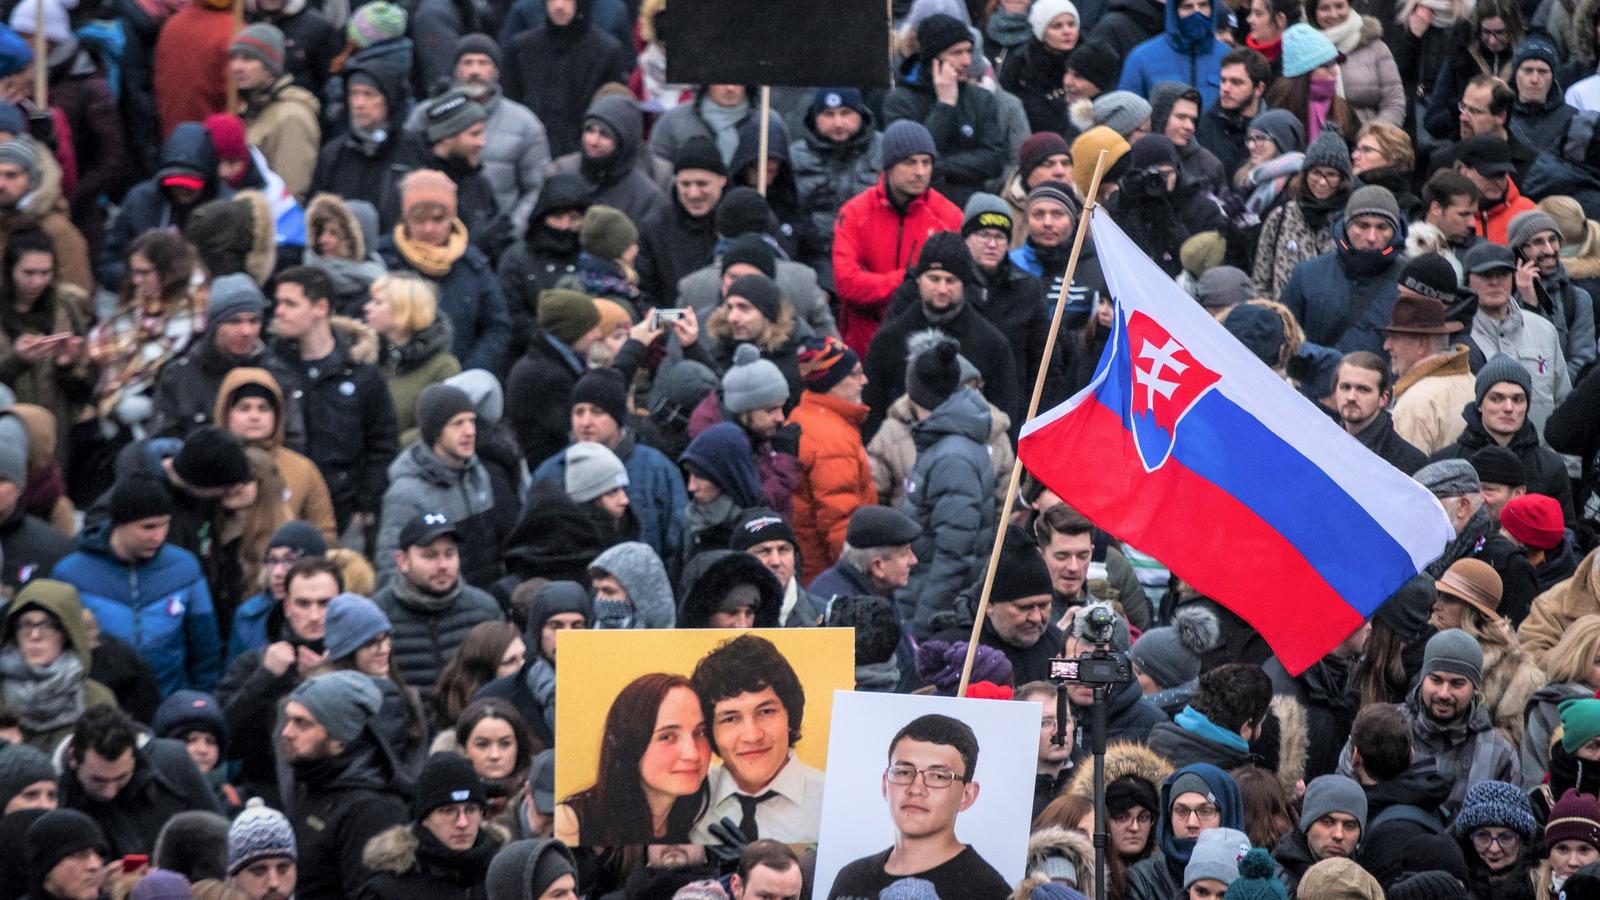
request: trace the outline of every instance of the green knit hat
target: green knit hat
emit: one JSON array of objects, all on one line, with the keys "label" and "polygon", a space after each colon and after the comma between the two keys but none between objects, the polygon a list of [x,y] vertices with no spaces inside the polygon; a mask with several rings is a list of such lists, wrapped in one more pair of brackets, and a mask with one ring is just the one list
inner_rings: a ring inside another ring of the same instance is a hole
[{"label": "green knit hat", "polygon": [[636,227],[626,214],[612,207],[601,205],[593,205],[586,211],[580,226],[580,245],[586,251],[602,260],[613,261],[621,259],[629,247],[637,243],[639,238]]},{"label": "green knit hat", "polygon": [[1250,850],[1238,864],[1238,878],[1229,885],[1224,896],[1224,900],[1287,900],[1286,890],[1275,874],[1275,864],[1267,850],[1258,847]]},{"label": "green knit hat", "polygon": [[593,299],[580,291],[556,288],[540,292],[537,303],[537,319],[539,327],[567,345],[572,345],[600,323],[600,313]]},{"label": "green knit hat", "polygon": [[1600,736],[1600,699],[1584,698],[1574,698],[1560,703],[1558,707],[1563,727],[1562,745],[1567,752],[1574,753],[1587,742]]}]

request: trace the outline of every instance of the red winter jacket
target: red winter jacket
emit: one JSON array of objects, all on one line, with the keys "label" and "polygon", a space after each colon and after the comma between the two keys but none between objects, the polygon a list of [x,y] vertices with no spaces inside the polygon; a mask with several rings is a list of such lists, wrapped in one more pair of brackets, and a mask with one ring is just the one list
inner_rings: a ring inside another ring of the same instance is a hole
[{"label": "red winter jacket", "polygon": [[833,253],[835,287],[840,303],[839,331],[844,342],[863,359],[887,309],[892,292],[903,281],[906,270],[916,262],[925,238],[939,231],[961,229],[962,211],[932,187],[909,203],[904,214],[894,208],[888,197],[883,175],[877,185],[851,198],[841,207],[835,222]]}]

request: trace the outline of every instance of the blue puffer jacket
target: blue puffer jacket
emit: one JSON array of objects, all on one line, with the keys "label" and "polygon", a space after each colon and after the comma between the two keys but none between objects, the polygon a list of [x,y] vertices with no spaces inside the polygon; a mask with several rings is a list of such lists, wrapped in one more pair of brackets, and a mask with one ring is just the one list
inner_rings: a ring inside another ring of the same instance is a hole
[{"label": "blue puffer jacket", "polygon": [[1177,14],[1177,3],[1166,3],[1165,8],[1165,29],[1163,33],[1141,43],[1129,52],[1123,67],[1118,89],[1130,91],[1148,99],[1155,84],[1162,81],[1174,81],[1193,86],[1202,96],[1202,107],[1208,109],[1215,105],[1219,97],[1221,59],[1231,49],[1215,38],[1212,26],[1208,21],[1199,37],[1191,41],[1183,35]]},{"label": "blue puffer jacket", "polygon": [[[630,481],[627,490],[631,508],[640,525],[640,540],[648,544],[663,560],[677,558],[681,541],[680,516],[688,501],[684,480],[677,466],[657,449],[637,442],[633,432],[625,432],[615,452],[624,465]],[[532,474],[532,482],[548,481],[564,486],[566,450],[564,449],[541,462]]]},{"label": "blue puffer jacket", "polygon": [[268,637],[268,618],[277,603],[269,592],[262,591],[242,602],[235,611],[226,650],[225,665],[231,665],[234,659],[247,651],[262,648],[271,642]]},{"label": "blue puffer jacket", "polygon": [[1385,329],[1397,297],[1397,285],[1405,260],[1406,229],[1400,228],[1382,254],[1352,250],[1348,245],[1342,216],[1332,224],[1335,250],[1296,265],[1279,298],[1301,324],[1305,334],[1305,353],[1331,348],[1342,354],[1364,349],[1384,356]]},{"label": "blue puffer jacket", "polygon": [[109,545],[109,523],[91,527],[80,540],[80,549],[58,562],[51,575],[78,588],[83,606],[96,616],[101,631],[135,647],[152,669],[164,698],[180,687],[212,692],[220,676],[221,648],[211,597],[197,559],[189,552],[166,543],[153,559],[133,566],[115,556]]}]

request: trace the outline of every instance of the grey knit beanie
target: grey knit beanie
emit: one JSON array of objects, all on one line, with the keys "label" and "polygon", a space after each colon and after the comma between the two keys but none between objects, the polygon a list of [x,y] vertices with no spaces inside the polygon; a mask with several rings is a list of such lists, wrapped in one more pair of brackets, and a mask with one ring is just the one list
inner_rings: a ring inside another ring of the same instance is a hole
[{"label": "grey knit beanie", "polygon": [[1507,382],[1519,385],[1531,400],[1532,394],[1532,382],[1531,375],[1523,365],[1515,359],[1505,354],[1497,354],[1486,362],[1477,375],[1475,385],[1475,403],[1481,404],[1489,390],[1497,383]]},{"label": "grey knit beanie", "polygon": [[369,676],[353,670],[339,670],[305,680],[289,694],[288,699],[302,704],[328,733],[329,738],[347,744],[356,740],[370,720],[378,714],[382,703],[382,695]]},{"label": "grey knit beanie", "polygon": [[604,445],[591,442],[578,442],[567,448],[564,478],[564,488],[569,498],[579,504],[590,502],[618,488],[627,488],[629,484],[628,474],[623,464],[616,454]]},{"label": "grey knit beanie", "polygon": [[56,772],[45,754],[30,745],[8,743],[0,747],[0,810],[27,787],[41,781],[56,781]]},{"label": "grey knit beanie", "polygon": [[1367,215],[1378,216],[1388,220],[1397,233],[1404,227],[1398,205],[1393,193],[1387,188],[1380,185],[1365,185],[1351,192],[1344,209],[1344,219],[1347,223],[1359,216]]},{"label": "grey knit beanie", "polygon": [[1340,813],[1355,817],[1364,833],[1366,828],[1368,807],[1366,794],[1360,784],[1346,776],[1335,774],[1326,774],[1313,779],[1305,789],[1299,828],[1305,832],[1310,825],[1328,813]]},{"label": "grey knit beanie", "polygon": [[1425,676],[1433,671],[1458,675],[1468,678],[1475,687],[1481,687],[1483,682],[1482,668],[1483,662],[1483,652],[1477,641],[1461,629],[1449,629],[1436,634],[1426,643],[1421,673]]},{"label": "grey knit beanie", "polygon": [[297,848],[293,828],[283,813],[266,806],[260,797],[248,801],[245,808],[234,820],[229,830],[228,875],[233,876],[252,863],[262,859],[286,858],[297,861]]},{"label": "grey knit beanie", "polygon": [[1552,216],[1542,210],[1530,209],[1512,217],[1507,228],[1507,239],[1505,245],[1514,251],[1525,245],[1538,233],[1544,231],[1551,231],[1555,233],[1559,243],[1562,234],[1560,226]]},{"label": "grey knit beanie", "polygon": [[1340,172],[1347,182],[1352,176],[1352,167],[1349,149],[1336,127],[1329,124],[1325,125],[1307,150],[1304,165],[1305,172],[1316,166],[1332,168]]},{"label": "grey knit beanie", "polygon": [[562,875],[576,875],[575,861],[570,850],[559,841],[530,839],[510,842],[491,860],[485,881],[487,900],[536,900]]},{"label": "grey knit beanie", "polygon": [[1199,604],[1188,604],[1175,611],[1173,625],[1154,628],[1143,633],[1130,650],[1130,657],[1139,670],[1163,689],[1175,687],[1198,678],[1201,664],[1199,655],[1213,649],[1220,635],[1220,624],[1215,614]]},{"label": "grey knit beanie", "polygon": [[1107,126],[1126,139],[1135,130],[1152,117],[1152,107],[1149,101],[1133,92],[1117,90],[1104,93],[1093,99],[1094,124]]},{"label": "grey knit beanie", "polygon": [[212,281],[206,312],[206,321],[208,329],[228,321],[236,315],[252,313],[259,318],[265,314],[266,300],[261,290],[249,276],[237,273],[217,277]]},{"label": "grey knit beanie", "polygon": [[736,414],[783,405],[788,401],[790,394],[789,384],[780,369],[772,362],[763,358],[758,348],[750,344],[741,344],[734,353],[733,364],[722,377],[723,405],[731,412]]},{"label": "grey knit beanie", "polygon": [[929,130],[919,122],[907,119],[901,119],[891,124],[883,131],[880,144],[880,168],[889,169],[899,162],[911,156],[922,154],[937,159],[937,150]]},{"label": "grey knit beanie", "polygon": [[350,656],[362,647],[392,630],[390,621],[381,608],[368,598],[355,593],[346,592],[337,595],[330,601],[326,618],[325,650],[328,660],[340,660]]},{"label": "grey knit beanie", "polygon": [[1251,848],[1249,837],[1242,832],[1231,828],[1219,827],[1202,832],[1196,840],[1189,861],[1185,867],[1183,884],[1185,888],[1203,879],[1213,879],[1230,886],[1238,877],[1238,862]]}]

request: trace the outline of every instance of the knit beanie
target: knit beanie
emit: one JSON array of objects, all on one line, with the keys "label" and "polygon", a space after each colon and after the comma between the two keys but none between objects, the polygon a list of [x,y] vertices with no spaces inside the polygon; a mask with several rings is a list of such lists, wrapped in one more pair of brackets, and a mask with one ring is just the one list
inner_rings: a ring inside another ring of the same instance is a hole
[{"label": "knit beanie", "polygon": [[[720,882],[713,879],[701,879],[682,886],[672,894],[672,900],[729,900],[729,895]],[[890,885],[890,889],[906,881],[921,881],[920,879],[908,878]],[[897,900],[921,900],[921,897],[914,898],[908,895]],[[880,893],[880,900],[884,899],[885,893]]]},{"label": "knit beanie", "polygon": [[1181,166],[1181,161],[1175,145],[1164,134],[1152,133],[1142,137],[1132,145],[1129,155],[1130,167],[1136,171],[1150,169],[1159,165]]},{"label": "knit beanie", "polygon": [[1533,838],[1537,825],[1529,801],[1520,788],[1515,785],[1500,781],[1488,780],[1475,783],[1468,791],[1452,828],[1455,834],[1464,837],[1482,826],[1496,826],[1509,828],[1517,832],[1525,841]]},{"label": "knit beanie", "polygon": [[164,483],[142,472],[130,474],[119,479],[112,488],[108,510],[110,523],[113,527],[127,523],[148,518],[173,515],[173,500]]},{"label": "knit beanie", "polygon": [[1502,527],[1518,542],[1532,548],[1551,551],[1561,546],[1565,538],[1563,515],[1558,501],[1551,497],[1540,494],[1525,494],[1509,501],[1502,510],[1500,518]]},{"label": "knit beanie", "polygon": [[1076,222],[1079,215],[1079,207],[1077,201],[1070,188],[1061,182],[1044,181],[1029,190],[1024,203],[1025,209],[1030,209],[1035,205],[1041,203],[1050,203],[1063,207]]},{"label": "knit beanie", "polygon": [[1497,444],[1491,444],[1476,450],[1468,460],[1478,474],[1480,482],[1516,486],[1527,484],[1527,476],[1520,458],[1510,450]]},{"label": "knit beanie", "polygon": [[1019,526],[1009,526],[1004,537],[1002,553],[995,576],[990,603],[1001,603],[1041,596],[1051,596],[1053,592],[1051,577],[1043,557],[1031,539]]},{"label": "knit beanie", "polygon": [[1286,79],[1308,74],[1318,67],[1337,60],[1339,53],[1331,40],[1320,31],[1308,24],[1301,22],[1290,26],[1282,32],[1282,74]]},{"label": "knit beanie", "polygon": [[[966,640],[953,643],[931,638],[917,646],[915,656],[915,668],[920,684],[933,685],[940,696],[954,696],[966,658],[968,646]],[[1009,684],[1013,674],[1012,665],[1004,653],[981,642],[974,656],[970,682],[986,681],[997,684]]]},{"label": "knit beanie", "polygon": [[1510,81],[1514,84],[1515,75],[1524,62],[1532,60],[1546,63],[1553,77],[1561,74],[1561,62],[1556,49],[1550,39],[1541,33],[1527,34],[1518,46],[1512,62]]},{"label": "knit beanie", "polygon": [[195,690],[181,689],[175,691],[158,706],[151,723],[151,729],[157,737],[181,740],[191,733],[197,731],[209,733],[217,739],[220,751],[226,753],[228,731],[225,718],[214,695]]},{"label": "knit beanie", "polygon": [[775,324],[779,322],[782,310],[782,300],[781,293],[775,281],[764,275],[753,274],[740,277],[732,282],[727,289],[726,295],[729,299],[736,296],[745,300],[757,309],[768,322]]},{"label": "knit beanie", "polygon": [[1220,636],[1220,623],[1215,614],[1201,604],[1186,604],[1175,611],[1172,625],[1153,628],[1143,632],[1129,650],[1130,658],[1139,671],[1163,689],[1176,687],[1199,678],[1201,664],[1200,655],[1215,648]]},{"label": "knit beanie", "polygon": [[1282,109],[1268,109],[1258,114],[1249,124],[1249,130],[1259,131],[1273,140],[1280,154],[1300,151],[1305,148],[1305,129],[1303,124],[1294,114]]},{"label": "knit beanie", "polygon": [[1576,788],[1568,788],[1551,809],[1544,831],[1544,842],[1546,847],[1551,847],[1562,841],[1573,840],[1584,842],[1600,850],[1600,803],[1595,795],[1579,793]]},{"label": "knit beanie", "polygon": [[254,862],[264,859],[286,858],[290,860],[297,860],[297,850],[294,831],[284,814],[267,806],[260,797],[249,799],[244,810],[233,820],[228,833],[228,875],[232,877]]},{"label": "knit beanie", "polygon": [[1309,900],[1385,900],[1383,891],[1377,880],[1356,862],[1344,857],[1330,857],[1314,864],[1307,869],[1297,888],[1297,896],[1302,896]]},{"label": "knit beanie", "polygon": [[10,410],[0,410],[0,481],[9,481],[20,490],[27,488],[31,447],[26,423]]},{"label": "knit beanie", "polygon": [[268,550],[279,548],[290,548],[296,550],[303,557],[316,557],[325,555],[327,551],[326,541],[319,530],[308,522],[301,520],[292,520],[279,527],[269,540]]},{"label": "knit beanie", "polygon": [[806,390],[818,393],[826,393],[854,372],[860,361],[856,353],[837,338],[825,336],[812,336],[804,339],[796,356],[803,384]]},{"label": "knit beanie", "polygon": [[1018,173],[1021,183],[1025,184],[1034,170],[1052,156],[1061,155],[1070,157],[1070,147],[1062,135],[1052,131],[1041,131],[1033,134],[1026,138],[1019,149],[1018,160]]},{"label": "knit beanie", "polygon": [[463,413],[476,413],[475,406],[465,392],[455,387],[442,384],[431,384],[418,395],[416,403],[416,419],[422,444],[429,448],[433,447],[452,418]]},{"label": "knit beanie", "polygon": [[760,235],[766,233],[772,221],[772,210],[765,197],[753,187],[742,185],[726,189],[716,209],[714,227],[719,237],[730,238],[745,235]]},{"label": "knit beanie", "polygon": [[1556,234],[1558,241],[1562,240],[1561,228],[1553,216],[1542,210],[1535,208],[1519,213],[1511,218],[1507,230],[1506,246],[1515,251],[1523,247],[1536,235],[1544,231],[1550,231]]},{"label": "knit beanie", "polygon": [[720,273],[726,273],[733,265],[740,264],[750,265],[769,278],[776,278],[776,258],[772,247],[759,234],[744,234],[732,239],[722,253],[720,264]]},{"label": "knit beanie", "polygon": [[[238,115],[230,113],[213,113],[204,119],[203,124],[210,137],[213,149],[220,161],[241,162],[250,159],[246,128],[243,121]],[[208,324],[212,321],[208,315]]]},{"label": "knit beanie", "polygon": [[371,600],[358,594],[346,592],[337,595],[330,601],[326,617],[325,651],[328,659],[334,661],[345,659],[370,642],[393,630],[387,615]]},{"label": "knit beanie", "polygon": [[1011,208],[1007,203],[996,195],[984,192],[976,192],[968,200],[963,210],[963,220],[961,228],[961,237],[966,238],[980,230],[989,229],[1000,231],[1009,239],[1015,224]]},{"label": "knit beanie", "polygon": [[718,175],[727,176],[727,169],[715,142],[705,135],[692,135],[679,146],[672,159],[675,174],[688,170],[708,171]]},{"label": "knit beanie", "polygon": [[1197,838],[1188,862],[1184,869],[1183,884],[1186,888],[1203,879],[1210,879],[1222,882],[1226,886],[1231,885],[1239,876],[1238,866],[1240,861],[1251,850],[1249,836],[1237,830],[1224,827],[1216,827],[1203,832]]},{"label": "knit beanie", "polygon": [[610,366],[589,370],[579,377],[573,388],[569,409],[580,403],[586,403],[598,408],[612,417],[620,428],[627,423],[627,388],[620,372]]},{"label": "knit beanie", "polygon": [[36,895],[43,897],[42,885],[49,873],[63,860],[86,849],[96,849],[104,859],[109,856],[109,849],[103,833],[97,823],[87,815],[75,809],[59,808],[39,817],[28,829],[26,845],[30,882],[41,889]]},{"label": "knit beanie", "polygon": [[1600,735],[1600,699],[1584,698],[1569,699],[1557,705],[1563,728],[1562,746],[1568,753],[1574,753],[1584,745]]},{"label": "knit beanie", "polygon": [[1446,459],[1431,463],[1416,471],[1412,476],[1414,480],[1439,498],[1461,496],[1476,493],[1481,490],[1481,483],[1471,463],[1462,459]]},{"label": "knit beanie", "polygon": [[600,259],[610,261],[621,260],[629,248],[639,241],[637,228],[627,215],[616,208],[596,203],[585,212],[579,229],[580,243],[583,250]]},{"label": "knit beanie", "polygon": [[560,288],[553,288],[540,292],[537,302],[537,319],[539,327],[564,344],[571,346],[599,325],[600,318],[598,308],[589,296],[579,291]]},{"label": "knit beanie", "polygon": [[567,447],[564,477],[564,488],[569,498],[578,504],[587,503],[619,488],[626,489],[629,485],[628,474],[623,464],[613,451],[604,445],[592,442],[577,442]]},{"label": "knit beanie", "polygon": [[740,344],[734,353],[733,364],[722,376],[722,406],[735,415],[760,409],[767,409],[787,404],[790,394],[789,384],[777,365],[761,356],[760,352],[753,344]]},{"label": "knit beanie", "polygon": [[1315,167],[1327,167],[1338,171],[1348,183],[1352,177],[1352,168],[1350,152],[1348,146],[1333,123],[1325,123],[1318,135],[1307,150],[1303,169],[1308,172]]},{"label": "knit beanie", "polygon": [[[1063,883],[1052,881],[1034,885],[1028,895],[1028,900],[1088,900],[1083,893],[1072,888]],[[1051,857],[1052,860],[1067,864],[1064,857]]]},{"label": "knit beanie", "polygon": [[1420,672],[1425,676],[1430,673],[1439,672],[1458,675],[1468,678],[1475,688],[1481,688],[1483,683],[1482,667],[1483,663],[1483,653],[1478,641],[1460,629],[1447,629],[1432,636],[1425,646],[1423,662]]},{"label": "knit beanie", "polygon": [[966,24],[960,20],[948,15],[938,13],[925,17],[916,27],[916,35],[919,58],[925,68],[929,66],[930,62],[951,47],[963,42],[972,42],[973,38]]},{"label": "knit beanie", "polygon": [[1396,232],[1402,231],[1403,224],[1398,205],[1392,192],[1388,188],[1373,184],[1360,187],[1351,192],[1344,209],[1344,221],[1349,222],[1360,216],[1369,215],[1378,216],[1388,220]]},{"label": "knit beanie", "polygon": [[1286,337],[1283,319],[1275,310],[1259,304],[1243,303],[1233,307],[1227,314],[1222,323],[1226,329],[1267,366],[1274,367],[1278,364],[1283,343]]},{"label": "knit beanie", "polygon": [[1102,179],[1110,179],[1117,164],[1124,159],[1130,148],[1125,138],[1118,132],[1101,124],[1085,131],[1072,142],[1073,182],[1079,198],[1086,198],[1091,187],[1095,165],[1101,151],[1106,151],[1106,168]]},{"label": "knit beanie", "polygon": [[348,745],[358,738],[367,724],[378,714],[382,703],[382,695],[369,676],[352,670],[339,670],[316,676],[302,682],[290,693],[288,699],[304,705],[315,720],[326,729],[329,738]]},{"label": "knit beanie", "polygon": [[403,6],[383,0],[375,0],[358,7],[352,14],[346,30],[348,40],[358,49],[364,49],[377,43],[402,37],[406,34],[408,25],[407,13]]},{"label": "knit beanie", "polygon": [[546,839],[526,839],[509,843],[495,855],[489,865],[485,882],[487,900],[538,900],[555,881],[564,875],[576,875],[575,861],[571,851],[559,841]]},{"label": "knit beanie", "polygon": [[458,803],[476,803],[481,807],[486,801],[486,788],[468,758],[453,752],[440,752],[428,757],[417,780],[411,811],[414,820],[421,821],[438,808]]},{"label": "knit beanie", "polygon": [[208,329],[227,322],[237,315],[253,314],[259,317],[264,315],[266,308],[266,300],[260,289],[248,275],[236,273],[218,277],[212,281],[207,307],[206,320]]},{"label": "knit beanie", "polygon": [[[442,206],[450,218],[457,216],[457,189],[454,181],[442,172],[434,169],[416,169],[405,175],[400,182],[402,217],[409,216],[413,209],[420,205],[430,203]],[[470,101],[477,107],[476,101]]]},{"label": "knit beanie", "polygon": [[1275,864],[1267,849],[1251,848],[1237,864],[1237,878],[1228,886],[1223,900],[1288,900],[1286,890],[1275,874]]},{"label": "knit beanie", "polygon": [[1254,294],[1254,284],[1249,275],[1234,266],[1218,265],[1204,271],[1200,276],[1195,290],[1196,298],[1206,310],[1217,310],[1237,306],[1251,300]]},{"label": "knit beanie", "polygon": [[189,900],[193,897],[192,887],[188,879],[176,872],[159,868],[150,871],[134,885],[128,896],[128,900]]},{"label": "knit beanie", "polygon": [[230,433],[215,426],[205,426],[191,432],[172,461],[175,473],[188,485],[204,489],[227,488],[253,480],[248,459],[240,442]]},{"label": "knit beanie", "polygon": [[1546,197],[1538,202],[1537,208],[1549,214],[1557,222],[1564,245],[1578,245],[1584,239],[1587,229],[1587,217],[1582,205],[1570,196],[1556,195]]},{"label": "knit beanie", "polygon": [[1486,362],[1478,372],[1475,383],[1475,403],[1481,406],[1486,395],[1495,384],[1506,382],[1520,386],[1528,397],[1532,397],[1532,380],[1528,371],[1519,361],[1503,353],[1497,353]]},{"label": "knit beanie", "polygon": [[501,53],[498,43],[489,35],[481,33],[469,33],[459,38],[456,43],[452,62],[457,64],[464,55],[475,54],[483,55],[489,58],[497,69],[502,67]]},{"label": "knit beanie", "polygon": [[1459,278],[1453,265],[1439,253],[1430,252],[1413,256],[1406,263],[1400,274],[1399,286],[1448,306],[1456,303],[1459,286]]},{"label": "knit beanie", "polygon": [[4,809],[16,796],[29,786],[42,781],[56,782],[57,775],[48,757],[42,752],[28,744],[7,743],[0,746],[0,810]]},{"label": "knit beanie", "polygon": [[1339,813],[1355,817],[1362,831],[1366,831],[1368,806],[1365,792],[1359,783],[1346,776],[1335,774],[1327,774],[1315,778],[1306,786],[1299,823],[1302,831],[1309,830],[1310,826],[1322,817],[1331,813]]},{"label": "knit beanie", "polygon": [[1105,803],[1108,813],[1115,815],[1137,808],[1143,809],[1154,815],[1158,814],[1160,803],[1156,787],[1144,778],[1137,775],[1124,775],[1108,783],[1105,790]]},{"label": "knit beanie", "polygon": [[424,113],[424,135],[429,145],[434,145],[460,134],[488,118],[486,107],[460,89],[451,89],[426,105]]},{"label": "knit beanie", "polygon": [[1066,68],[1095,85],[1100,92],[1108,91],[1116,85],[1122,61],[1113,50],[1102,44],[1088,42],[1081,40],[1068,58]]},{"label": "knit beanie", "polygon": [[238,54],[259,60],[274,77],[280,76],[284,73],[285,55],[285,41],[283,33],[275,26],[265,23],[256,23],[247,26],[236,35],[228,49],[229,55]]},{"label": "knit beanie", "polygon": [[40,182],[41,174],[39,154],[30,140],[23,137],[18,137],[0,144],[0,163],[6,163],[18,166],[26,172],[31,184],[36,185]]},{"label": "knit beanie", "polygon": [[869,116],[870,112],[860,88],[846,88],[824,87],[816,91],[808,111],[808,117],[813,118],[825,110],[848,108],[861,115],[864,120]]},{"label": "knit beanie", "polygon": [[957,362],[958,346],[954,340],[946,339],[938,342],[930,349],[919,353],[910,360],[906,375],[907,393],[914,404],[931,412],[952,396],[961,386],[959,366]]},{"label": "knit beanie", "polygon": [[938,155],[933,139],[927,128],[920,123],[910,119],[901,119],[892,123],[883,131],[880,146],[881,169],[888,169],[913,155],[927,155],[936,160]]},{"label": "knit beanie", "polygon": [[923,244],[914,272],[918,276],[933,270],[945,271],[955,276],[964,284],[972,284],[975,280],[974,264],[969,250],[960,235],[952,231],[940,231],[929,236]]},{"label": "knit beanie", "polygon": [[1436,870],[1407,873],[1391,884],[1386,893],[1387,900],[1468,900],[1469,896],[1461,882],[1447,872]]},{"label": "knit beanie", "polygon": [[1119,90],[1103,93],[1093,100],[1093,124],[1109,127],[1125,139],[1152,117],[1152,106],[1146,99],[1130,91]]},{"label": "knit beanie", "polygon": [[1081,23],[1081,18],[1075,5],[1069,0],[1035,0],[1028,13],[1029,24],[1035,38],[1043,43],[1048,26],[1059,16],[1065,14],[1070,15]]}]

